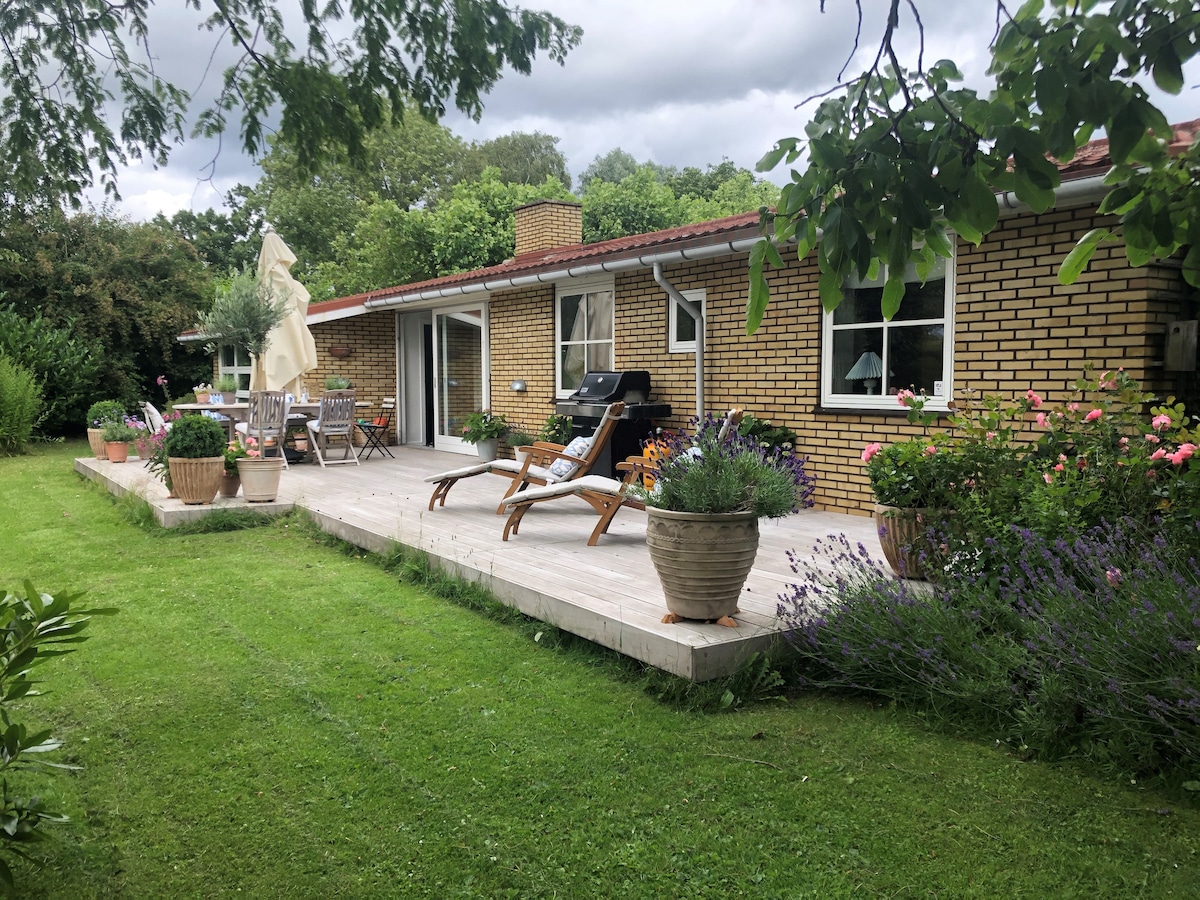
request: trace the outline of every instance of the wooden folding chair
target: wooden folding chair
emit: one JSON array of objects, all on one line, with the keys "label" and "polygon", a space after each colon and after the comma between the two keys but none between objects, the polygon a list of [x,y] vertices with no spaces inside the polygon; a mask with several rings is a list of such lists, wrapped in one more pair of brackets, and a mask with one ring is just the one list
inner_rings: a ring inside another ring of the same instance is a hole
[{"label": "wooden folding chair", "polygon": [[269,438],[275,441],[276,452],[284,459],[284,468],[289,468],[284,448],[290,403],[284,391],[251,391],[248,398],[247,421],[235,423],[234,430],[244,438],[254,438],[259,445],[259,452],[265,456],[265,441]]},{"label": "wooden folding chair", "polygon": [[[348,464],[358,465],[359,461],[353,447],[352,430],[354,426],[355,394],[353,390],[325,391],[321,397],[317,419],[307,423],[314,452],[321,466]],[[330,438],[341,438],[343,442],[343,456],[337,460],[326,459]]]},{"label": "wooden folding chair", "polygon": [[369,459],[372,453],[377,450],[389,457],[395,458],[385,443],[387,437],[395,407],[395,398],[384,398],[381,404],[382,414],[372,422],[366,423],[356,423],[365,440],[364,447],[360,450],[358,455],[359,459]]}]

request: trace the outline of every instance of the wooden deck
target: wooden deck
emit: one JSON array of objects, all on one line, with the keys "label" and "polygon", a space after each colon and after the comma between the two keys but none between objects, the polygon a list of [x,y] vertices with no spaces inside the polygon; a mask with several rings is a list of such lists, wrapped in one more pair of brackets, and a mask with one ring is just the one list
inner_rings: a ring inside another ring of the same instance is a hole
[{"label": "wooden deck", "polygon": [[[623,509],[596,548],[585,545],[596,519],[589,506],[573,498],[537,506],[524,517],[519,534],[501,541],[504,518],[494,512],[508,480],[484,474],[455,485],[443,509],[427,510],[432,487],[423,481],[425,476],[465,465],[465,457],[421,448],[392,448],[396,459],[374,457],[359,466],[320,467],[313,464],[296,465],[283,473],[278,504],[253,506],[279,512],[294,505],[305,509],[325,531],[373,551],[386,551],[394,542],[425,552],[438,566],[487,587],[497,598],[531,616],[692,681],[703,681],[734,672],[753,651],[767,649],[780,640],[776,598],[794,578],[785,551],[810,551],[817,540],[840,532],[874,550],[878,541],[870,518],[809,511],[780,520],[763,520],[759,553],[740,602],[737,629],[698,622],[661,624],[665,609],[661,588],[645,547],[645,512]],[[83,457],[76,461],[76,470],[120,493],[131,490],[148,499],[161,523],[169,525],[205,514],[209,508],[246,507],[244,500],[217,500],[212,507],[189,507],[166,497],[166,489],[135,460],[120,465]]]}]

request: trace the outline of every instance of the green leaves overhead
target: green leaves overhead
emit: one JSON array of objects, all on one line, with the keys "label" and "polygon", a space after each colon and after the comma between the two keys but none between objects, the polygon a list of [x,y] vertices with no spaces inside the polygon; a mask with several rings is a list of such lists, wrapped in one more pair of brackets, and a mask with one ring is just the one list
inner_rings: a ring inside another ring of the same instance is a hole
[{"label": "green leaves overhead", "polygon": [[[1167,149],[1174,136],[1163,113],[1151,103],[1139,77],[1173,94],[1183,88],[1183,66],[1200,52],[1200,17],[1191,0],[1113,3],[1029,0],[1015,12],[997,2],[999,29],[991,48],[995,88],[985,98],[954,84],[962,79],[956,64],[943,59],[921,70],[901,68],[898,32],[908,41],[920,28],[914,8],[901,0],[893,0],[873,66],[847,81],[841,94],[821,100],[805,130],[807,140],[783,139],[759,161],[759,172],[806,157],[762,224],[779,242],[795,238],[801,259],[809,253],[821,232],[818,260],[822,306],[836,309],[845,279],[881,262],[891,265],[883,293],[883,315],[889,319],[902,303],[901,261],[912,260],[927,272],[931,258],[951,256],[945,225],[975,245],[998,224],[997,192],[1010,191],[1037,213],[1051,208],[1061,180],[1056,160],[1067,160],[1101,128],[1109,136],[1114,200],[1103,210],[1119,215],[1128,258],[1136,266],[1200,243],[1200,151]],[[747,329],[757,329],[770,294],[761,254],[751,259]],[[1078,278],[1101,238],[1086,236],[1059,271],[1062,279]],[[1185,279],[1200,287],[1200,253],[1188,252],[1184,266]]]},{"label": "green leaves overhead", "polygon": [[[538,51],[559,62],[581,39],[581,30],[550,14],[511,7],[501,0],[429,4],[413,0],[373,0],[367,3],[299,3],[305,39],[299,47],[287,36],[278,0],[191,0],[183,5],[206,16],[199,24],[213,34],[213,46],[197,52],[194,82],[202,80],[202,68],[226,40],[234,49],[235,61],[224,69],[219,96],[196,120],[193,134],[220,135],[236,124],[243,147],[251,154],[263,153],[267,119],[277,113],[279,137],[295,148],[300,166],[311,171],[336,147],[358,159],[367,134],[390,119],[400,117],[409,98],[426,117],[440,117],[451,104],[477,120],[484,97],[507,67],[527,75]],[[76,206],[97,171],[106,192],[116,197],[117,167],[139,158],[165,165],[172,144],[183,141],[189,95],[155,73],[152,36],[148,24],[151,2],[107,3],[102,0],[24,0],[0,5],[0,82],[5,86],[0,105],[0,182],[9,203],[57,205],[64,200]],[[354,25],[336,29],[351,36],[333,40],[330,26],[345,18]],[[125,42],[132,35],[134,53]]]}]

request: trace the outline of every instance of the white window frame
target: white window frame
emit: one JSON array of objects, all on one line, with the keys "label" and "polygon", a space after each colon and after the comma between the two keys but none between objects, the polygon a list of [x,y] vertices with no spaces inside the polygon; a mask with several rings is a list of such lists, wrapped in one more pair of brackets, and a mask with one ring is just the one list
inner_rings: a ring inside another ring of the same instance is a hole
[{"label": "white window frame", "polygon": [[[218,366],[218,376],[231,374],[238,378],[239,387],[242,383],[241,375],[246,375],[248,385],[253,375],[253,358],[247,357],[244,361],[239,359],[244,351],[236,345],[219,345],[217,354]],[[231,348],[233,352],[235,363],[231,366],[224,365],[225,347]],[[238,399],[248,399],[249,390],[240,388],[237,392]]]},{"label": "white window frame", "polygon": [[[696,341],[677,341],[678,325],[681,316],[691,319],[691,315],[682,308],[678,301],[669,296],[668,353],[696,353]],[[680,292],[685,299],[699,306],[706,320],[707,311],[706,306],[706,289],[691,289]],[[703,323],[698,323],[698,327],[703,327]]]},{"label": "white window frame", "polygon": [[[839,394],[833,393],[833,336],[836,331],[883,327],[885,353],[888,346],[888,331],[893,324],[882,320],[844,325],[834,325],[834,312],[825,312],[822,317],[821,406],[834,409],[891,410],[900,409],[894,394],[886,393],[879,395]],[[941,324],[944,329],[942,370],[943,374],[941,395],[930,396],[926,404],[926,409],[945,411],[953,395],[953,371],[956,253],[945,261],[945,292],[942,318],[910,319],[897,323],[895,327],[907,327],[920,325]],[[886,267],[881,267],[880,279],[886,278]],[[885,370],[889,362],[885,357]]]},{"label": "white window frame", "polygon": [[606,340],[585,340],[584,345],[610,343],[610,356],[615,367],[615,347],[616,339],[615,320],[616,302],[615,279],[607,278],[560,282],[556,283],[556,289],[554,311],[555,333],[555,392],[558,399],[569,398],[574,391],[561,389],[557,387],[562,383],[562,348],[565,343],[575,343],[564,340],[561,331],[562,316],[561,311],[561,302],[563,298],[602,292],[612,292],[612,320],[610,324],[611,339]]}]

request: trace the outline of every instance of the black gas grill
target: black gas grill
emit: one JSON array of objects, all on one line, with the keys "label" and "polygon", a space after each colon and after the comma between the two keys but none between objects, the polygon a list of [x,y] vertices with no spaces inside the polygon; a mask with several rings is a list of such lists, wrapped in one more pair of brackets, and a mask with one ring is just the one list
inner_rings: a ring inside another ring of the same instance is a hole
[{"label": "black gas grill", "polygon": [[615,465],[629,456],[642,454],[642,442],[654,436],[655,420],[671,415],[671,405],[650,402],[651,384],[649,371],[627,371],[622,372],[590,372],[585,375],[579,389],[566,400],[556,402],[556,413],[572,416],[572,437],[589,436],[599,426],[605,410],[610,403],[623,399],[626,405],[622,417],[615,425],[608,446],[602,449],[593,467],[592,472],[619,477]]}]

